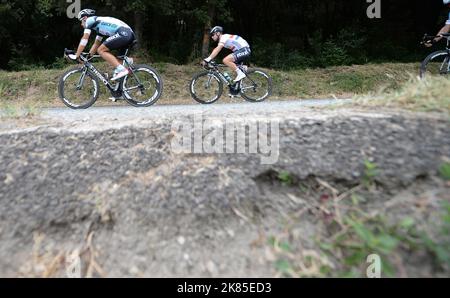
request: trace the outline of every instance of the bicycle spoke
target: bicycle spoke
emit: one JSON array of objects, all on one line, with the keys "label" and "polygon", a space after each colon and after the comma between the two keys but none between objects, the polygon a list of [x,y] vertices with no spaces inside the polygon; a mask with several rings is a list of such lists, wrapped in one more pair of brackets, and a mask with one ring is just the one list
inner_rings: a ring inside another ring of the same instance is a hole
[{"label": "bicycle spoke", "polygon": [[93,77],[89,76],[86,69],[75,69],[66,73],[61,79],[59,85],[59,92],[60,98],[63,102],[65,104],[71,108],[76,109],[82,109],[87,108],[93,104],[96,100],[98,96],[98,83]]},{"label": "bicycle spoke", "polygon": [[222,88],[220,79],[214,75],[210,73],[205,73],[200,75],[199,75],[192,81],[191,86],[191,93],[194,98],[201,103],[212,103],[218,100],[219,96],[220,98]]},{"label": "bicycle spoke", "polygon": [[127,101],[134,106],[141,107],[149,106],[153,104],[160,98],[162,91],[162,82],[156,72],[149,67],[146,66],[136,67],[131,76],[130,74],[124,81],[123,86],[123,91]]},{"label": "bicycle spoke", "polygon": [[443,51],[438,53],[432,54],[425,60],[421,68],[421,78],[427,77],[440,76],[448,76],[450,73],[450,57],[448,53]]},{"label": "bicycle spoke", "polygon": [[246,78],[243,79],[241,83],[241,94],[247,101],[257,102],[265,100],[270,95],[272,88],[272,82],[269,76],[262,71],[258,70],[255,70],[248,73]]}]

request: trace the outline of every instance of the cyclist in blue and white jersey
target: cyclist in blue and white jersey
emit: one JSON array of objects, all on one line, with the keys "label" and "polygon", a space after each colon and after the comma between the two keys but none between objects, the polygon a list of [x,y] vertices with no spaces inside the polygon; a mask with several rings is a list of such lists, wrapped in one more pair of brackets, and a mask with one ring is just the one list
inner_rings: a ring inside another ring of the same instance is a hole
[{"label": "cyclist in blue and white jersey", "polygon": [[[95,15],[95,11],[90,9],[84,9],[78,14],[78,18],[84,29],[85,27],[84,34],[81,40],[75,57],[70,57],[71,59],[76,60],[78,59],[88,43],[88,41],[92,31],[95,31],[97,35],[94,43],[90,50],[89,54],[93,55],[97,52],[102,58],[115,68],[114,74],[111,80],[115,81],[129,74],[129,72],[110,51],[123,49],[129,47],[135,40],[135,35],[130,26],[118,19],[110,17],[100,17]],[[104,37],[107,39],[103,42]]]},{"label": "cyclist in blue and white jersey", "polygon": [[[448,33],[450,32],[450,14],[449,12],[449,17],[444,27],[438,32],[437,36],[439,36],[434,39],[434,43],[440,41],[443,37],[440,35]],[[450,0],[443,0],[443,4],[450,8]],[[433,43],[429,42],[425,44],[427,47],[431,47]]]},{"label": "cyclist in blue and white jersey", "polygon": [[247,76],[236,66],[250,57],[251,53],[250,47],[247,41],[241,37],[237,35],[225,34],[223,28],[219,26],[215,26],[210,32],[211,37],[214,41],[218,41],[218,45],[213,51],[209,57],[204,60],[203,64],[211,62],[220,52],[224,47],[234,52],[223,59],[223,63],[226,65],[237,74],[236,78],[234,81],[235,83],[240,81]]}]

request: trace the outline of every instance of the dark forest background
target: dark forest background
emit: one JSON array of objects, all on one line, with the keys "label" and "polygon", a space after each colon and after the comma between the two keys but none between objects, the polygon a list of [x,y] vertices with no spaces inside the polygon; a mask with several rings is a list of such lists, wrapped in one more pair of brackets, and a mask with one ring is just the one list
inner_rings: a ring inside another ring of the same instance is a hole
[{"label": "dark forest background", "polygon": [[[436,33],[447,19],[448,9],[444,7],[441,0],[382,0],[382,19],[369,19],[366,13],[369,3],[365,0],[337,0],[333,1],[301,0],[136,0],[129,1],[109,0],[81,0],[82,8],[95,8],[100,15],[117,17],[128,23],[139,36],[141,53],[145,53],[152,61],[182,64],[194,61],[205,55],[209,45],[205,34],[211,25],[223,25],[227,32],[241,35],[250,42],[253,50],[252,62],[261,66],[284,69],[384,62],[419,61],[428,50],[422,48],[419,43],[424,33]],[[66,9],[71,4],[64,0],[38,0],[34,1],[14,0],[0,0],[0,69],[17,70],[39,66],[56,67],[65,47],[76,48],[83,31],[78,20],[67,18]]]}]

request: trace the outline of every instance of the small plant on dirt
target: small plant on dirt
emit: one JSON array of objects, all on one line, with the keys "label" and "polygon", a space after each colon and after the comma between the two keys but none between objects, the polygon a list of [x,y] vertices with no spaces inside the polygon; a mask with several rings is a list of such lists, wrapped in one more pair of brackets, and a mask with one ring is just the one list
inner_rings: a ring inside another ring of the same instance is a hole
[{"label": "small plant on dirt", "polygon": [[372,188],[373,187],[375,183],[375,179],[378,174],[378,169],[376,164],[368,160],[367,159],[364,163],[365,169],[364,168],[364,173],[362,181],[363,185],[368,188]]},{"label": "small plant on dirt", "polygon": [[440,176],[444,179],[448,181],[450,181],[450,163],[448,162],[447,162],[443,164],[439,169]]},{"label": "small plant on dirt", "polygon": [[435,258],[435,262],[437,266],[443,269],[450,270],[450,202],[443,202],[442,205],[443,214],[442,217],[442,224],[440,227],[440,237],[444,240],[440,243],[438,242],[425,233],[420,231],[419,235],[422,242],[429,252],[433,254]]},{"label": "small plant on dirt", "polygon": [[272,236],[269,240],[269,244],[275,256],[276,260],[274,264],[275,268],[279,275],[277,276],[294,278],[305,277],[325,277],[332,270],[333,266],[326,256],[318,254],[317,252],[310,250],[302,250],[296,251],[288,241],[282,241]]},{"label": "small plant on dirt", "polygon": [[426,252],[432,257],[436,267],[445,270],[450,270],[450,240],[449,236],[450,228],[450,203],[444,202],[443,207],[442,225],[439,227],[440,235],[440,240],[435,240],[427,231],[420,228],[413,218],[406,217],[394,224],[388,224],[386,220],[380,215],[373,217],[367,215],[362,212],[353,212],[345,218],[345,228],[332,237],[328,237],[327,240],[318,243],[320,247],[330,258],[335,259],[338,264],[338,270],[334,272],[330,271],[332,276],[345,277],[364,277],[366,266],[366,257],[372,254],[376,254],[380,256],[382,261],[382,276],[393,277],[398,273],[398,261],[401,255],[401,251],[406,251],[410,253],[419,252]]},{"label": "small plant on dirt", "polygon": [[340,256],[340,270],[332,275],[340,277],[363,277],[367,257],[372,254],[376,254],[382,257],[383,264],[382,268],[384,275],[391,276],[395,276],[395,270],[390,260],[391,255],[396,249],[400,242],[399,237],[389,229],[381,218],[377,218],[370,221],[366,221],[361,218],[353,217],[347,217],[345,220],[347,227],[345,231],[338,233],[333,242],[319,243],[320,247],[324,250],[331,256],[335,258]]},{"label": "small plant on dirt", "polygon": [[[293,267],[291,263],[286,257],[280,256],[279,257],[275,263],[275,268],[281,275],[286,276],[290,276],[293,271]],[[269,246],[280,254],[289,253],[291,252],[291,247],[289,243],[287,242],[280,242],[274,237],[270,237],[268,241]]]},{"label": "small plant on dirt", "polygon": [[294,179],[292,175],[288,172],[284,171],[278,174],[278,176],[279,182],[280,180],[283,185],[284,186],[292,186],[294,183]]}]

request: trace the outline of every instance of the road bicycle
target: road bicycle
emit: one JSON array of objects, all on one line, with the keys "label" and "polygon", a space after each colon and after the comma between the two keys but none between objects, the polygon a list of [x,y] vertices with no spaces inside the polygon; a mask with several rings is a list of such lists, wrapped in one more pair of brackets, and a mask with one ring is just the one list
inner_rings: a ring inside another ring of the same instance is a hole
[{"label": "road bicycle", "polygon": [[[432,53],[422,62],[420,70],[420,78],[424,79],[425,77],[434,76],[447,76],[450,72],[450,34],[442,34],[442,36],[446,41],[446,49],[437,51]],[[425,35],[422,44],[430,43],[434,43],[434,38],[439,36],[433,36]]]},{"label": "road bicycle", "polygon": [[[135,107],[148,107],[154,104],[160,99],[163,89],[163,82],[161,77],[155,69],[147,65],[134,64],[132,58],[127,57],[131,47],[125,51],[125,54],[117,57],[129,71],[128,75],[116,82],[109,82],[107,74],[103,74],[93,65],[92,60],[101,56],[97,55],[91,56],[87,53],[83,53],[80,57],[82,64],[75,68],[68,70],[60,79],[58,88],[59,96],[63,103],[70,108],[75,109],[86,109],[92,106],[97,100],[99,96],[99,86],[101,81],[111,93],[112,97],[116,99],[123,98],[131,105]],[[64,56],[67,56],[76,52],[65,48]]]},{"label": "road bicycle", "polygon": [[190,84],[190,92],[193,99],[202,104],[211,104],[219,100],[224,91],[224,86],[228,87],[229,96],[232,97],[242,96],[246,101],[253,102],[261,102],[267,99],[272,93],[273,86],[271,77],[267,73],[260,69],[250,68],[242,63],[238,67],[247,75],[244,79],[236,83],[234,83],[226,72],[220,70],[226,66],[222,64],[217,64],[212,61],[204,65],[205,70],[195,75],[194,76]]}]

